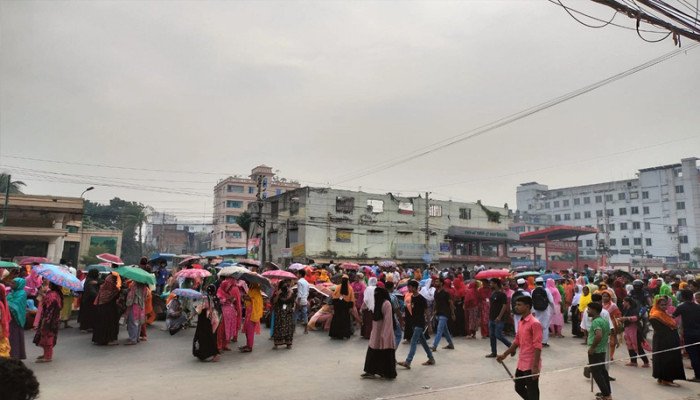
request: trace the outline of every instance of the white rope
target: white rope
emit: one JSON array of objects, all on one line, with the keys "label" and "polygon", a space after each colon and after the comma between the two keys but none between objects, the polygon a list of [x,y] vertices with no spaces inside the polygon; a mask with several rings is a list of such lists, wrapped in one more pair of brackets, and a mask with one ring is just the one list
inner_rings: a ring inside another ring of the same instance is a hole
[{"label": "white rope", "polygon": [[[513,381],[519,379],[524,379],[547,374],[551,374],[565,372],[586,367],[592,367],[640,358],[642,357],[638,355],[639,356],[624,358],[592,364],[577,365],[575,366],[549,371],[540,372],[539,374],[534,374],[512,378],[506,378],[472,383],[453,386],[403,394],[399,394],[391,396],[375,398],[377,400],[387,400],[422,396],[427,394],[438,393],[452,390],[469,388],[497,383]],[[680,346],[673,348],[647,353],[644,355],[650,357],[654,355],[683,349],[688,347],[700,345],[700,342],[692,344]]]}]

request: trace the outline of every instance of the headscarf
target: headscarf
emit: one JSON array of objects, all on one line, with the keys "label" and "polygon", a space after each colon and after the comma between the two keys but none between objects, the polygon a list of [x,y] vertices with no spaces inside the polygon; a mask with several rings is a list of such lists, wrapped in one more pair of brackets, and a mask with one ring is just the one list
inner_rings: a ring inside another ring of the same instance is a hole
[{"label": "headscarf", "polygon": [[561,303],[561,294],[556,286],[556,284],[554,280],[550,278],[551,279],[547,279],[546,286],[548,290],[552,295],[555,304],[560,303]]},{"label": "headscarf", "polygon": [[379,321],[383,319],[383,315],[382,311],[383,305],[385,301],[390,301],[389,294],[387,290],[381,287],[377,287],[374,291],[373,295],[374,299],[373,300],[374,305],[373,312],[373,321]]},{"label": "headscarf", "polygon": [[667,313],[658,306],[658,302],[664,297],[662,296],[657,296],[655,299],[654,304],[649,314],[649,319],[655,319],[662,323],[674,331],[677,327],[677,322]]},{"label": "headscarf", "polygon": [[625,309],[623,305],[622,315],[625,317],[638,317],[639,315],[639,307],[635,299],[631,297],[627,297],[623,300],[629,302],[630,306],[630,307]]},{"label": "headscarf", "polygon": [[0,326],[2,329],[2,336],[0,336],[0,339],[4,339],[8,337],[9,333],[10,312],[9,311],[6,296],[6,289],[4,285],[0,284]]},{"label": "headscarf", "polygon": [[476,282],[472,281],[467,286],[465,291],[464,302],[464,306],[469,308],[477,306],[478,302],[478,297],[477,286]]},{"label": "headscarf", "polygon": [[[333,294],[333,299],[340,299],[344,301],[354,303],[355,299],[354,292],[352,288],[349,284],[349,277],[345,273],[342,277],[341,284],[337,285],[335,290]],[[342,293],[344,285],[345,286],[347,293],[344,294]]]},{"label": "headscarf", "polygon": [[460,298],[465,296],[466,290],[466,286],[464,283],[463,276],[460,274],[455,278],[454,283],[455,296]]},{"label": "headscarf", "polygon": [[589,291],[588,295],[584,295],[583,292],[583,286],[581,290],[581,295],[579,301],[579,305],[578,307],[580,312],[582,313],[586,311],[588,305],[592,300],[592,291],[590,287],[590,285],[588,285]]},{"label": "headscarf", "polygon": [[670,299],[671,299],[673,307],[674,306],[676,306],[678,302],[677,298],[673,295],[671,286],[665,283],[660,286],[659,295],[660,296],[666,296]]},{"label": "headscarf", "polygon": [[27,295],[25,290],[24,290],[26,283],[25,279],[21,278],[14,278],[13,281],[16,285],[7,296],[7,301],[10,312],[15,321],[20,327],[24,327],[26,322]]},{"label": "headscarf", "polygon": [[577,306],[580,304],[580,300],[582,295],[582,286],[580,285],[575,285],[574,288],[574,294],[571,303],[573,306]]},{"label": "headscarf", "polygon": [[375,309],[375,302],[374,295],[377,284],[377,277],[371,277],[368,282],[368,286],[365,289],[363,295],[363,302],[367,309],[371,311]]}]

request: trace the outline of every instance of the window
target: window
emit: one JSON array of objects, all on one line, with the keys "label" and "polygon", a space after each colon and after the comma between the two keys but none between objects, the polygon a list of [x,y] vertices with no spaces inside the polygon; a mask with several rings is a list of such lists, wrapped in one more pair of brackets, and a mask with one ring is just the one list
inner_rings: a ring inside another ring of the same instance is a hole
[{"label": "window", "polygon": [[684,210],[685,208],[685,202],[676,202],[676,206],[677,210]]},{"label": "window", "polygon": [[639,230],[641,226],[640,222],[633,222],[632,224],[632,228],[635,230]]},{"label": "window", "polygon": [[276,231],[270,231],[268,234],[268,240],[271,245],[274,245],[278,243],[278,232]]},{"label": "window", "polygon": [[649,199],[649,192],[647,191],[643,191],[642,194],[642,199]]},{"label": "window", "polygon": [[583,200],[584,204],[590,204],[591,202],[591,201],[590,197],[584,197]]},{"label": "window", "polygon": [[596,210],[596,216],[598,217],[602,217],[603,215],[603,210]]},{"label": "window", "polygon": [[644,215],[648,215],[650,212],[650,210],[648,206],[644,206],[643,209],[643,213]]},{"label": "window", "polygon": [[248,194],[254,194],[256,190],[256,187],[252,186],[249,186],[248,189]]},{"label": "window", "polygon": [[271,202],[270,203],[270,210],[271,218],[274,219],[278,218],[279,212],[279,202],[277,201],[273,201]]},{"label": "window", "polygon": [[651,226],[649,225],[652,225],[648,222],[645,222],[644,225],[644,229],[647,230],[651,230]]},{"label": "window", "polygon": [[554,201],[553,203],[553,207],[555,208],[559,208],[560,206],[560,202],[558,201]]},{"label": "window", "polygon": [[429,216],[432,217],[441,217],[442,215],[442,207],[439,205],[430,205],[429,208]]},{"label": "window", "polygon": [[606,194],[605,197],[605,201],[608,202],[612,202],[613,200],[613,195],[611,194]]},{"label": "window", "polygon": [[628,228],[628,224],[625,222],[621,223],[620,224],[620,230],[627,230]]},{"label": "window", "polygon": [[291,243],[295,243],[299,242],[299,230],[297,229],[289,229],[288,233],[289,237],[289,242]]},{"label": "window", "polygon": [[227,185],[227,192],[232,193],[243,193],[244,191],[244,187],[239,185]]},{"label": "window", "polygon": [[586,246],[589,247],[593,247],[593,240],[586,240]]},{"label": "window", "polygon": [[622,238],[621,241],[622,246],[629,246],[629,239],[627,238]]},{"label": "window", "polygon": [[598,203],[602,203],[603,200],[601,195],[596,195],[595,198],[595,202]]},{"label": "window", "polygon": [[413,215],[414,213],[413,203],[411,202],[399,202],[398,208],[398,212],[401,214]]},{"label": "window", "polygon": [[290,200],[289,206],[290,216],[293,216],[298,214],[300,206],[299,198],[297,197],[292,197]]},{"label": "window", "polygon": [[575,212],[574,215],[574,219],[576,220],[581,219],[581,213],[579,212]]},{"label": "window", "polygon": [[275,189],[275,195],[279,195],[283,193],[282,189]]},{"label": "window", "polygon": [[688,236],[679,236],[679,242],[683,244],[687,244],[688,242]]},{"label": "window", "polygon": [[619,209],[619,215],[627,215],[627,209],[624,207]]},{"label": "window", "polygon": [[352,230],[346,229],[337,229],[336,232],[336,242],[347,243],[351,243],[352,234]]},{"label": "window", "polygon": [[591,218],[592,216],[591,212],[589,211],[585,211],[584,214],[584,218]]},{"label": "window", "polygon": [[553,217],[555,217],[555,221],[561,221],[561,215],[558,214]]},{"label": "window", "polygon": [[616,246],[616,239],[614,238],[612,238],[608,241],[610,242],[610,246]]},{"label": "window", "polygon": [[626,194],[624,193],[618,193],[618,200],[625,200],[626,198]]},{"label": "window", "polygon": [[459,211],[459,219],[462,219],[467,220],[471,219],[471,209],[467,208],[460,208]]},{"label": "window", "polygon": [[226,203],[226,208],[242,208],[243,206],[243,202],[241,201],[231,200],[227,200]]},{"label": "window", "polygon": [[603,232],[604,230],[604,226],[603,224],[599,224],[597,227],[600,232]]},{"label": "window", "polygon": [[353,212],[354,206],[354,197],[344,197],[340,196],[336,198],[336,212],[341,213],[347,213],[349,214]]},{"label": "window", "polygon": [[630,213],[634,215],[637,214],[639,214],[639,210],[637,206],[632,206],[634,207],[631,207]]},{"label": "window", "polygon": [[679,218],[678,220],[678,224],[676,225],[681,226],[687,226],[686,219],[687,218]]},{"label": "window", "polygon": [[612,209],[607,209],[606,211],[606,215],[609,217],[614,216],[614,210]]},{"label": "window", "polygon": [[680,255],[681,261],[690,261],[690,253],[681,253]]},{"label": "window", "polygon": [[642,244],[642,239],[640,238],[633,238],[633,244],[636,246],[641,246]]},{"label": "window", "polygon": [[684,193],[684,189],[683,185],[679,185],[675,186],[675,193],[680,194],[680,193]]},{"label": "window", "polygon": [[608,227],[609,231],[615,231],[615,224],[613,223],[609,224],[608,223]]},{"label": "window", "polygon": [[636,192],[630,192],[630,199],[638,199],[639,197],[639,193],[635,191]]},{"label": "window", "polygon": [[384,232],[380,230],[369,230],[368,229],[366,239],[367,237],[367,243],[370,244],[380,244],[384,243]]},{"label": "window", "polygon": [[565,213],[563,218],[566,222],[567,221],[571,219],[570,217],[570,214],[567,213],[566,215]]},{"label": "window", "polygon": [[564,207],[568,207],[570,205],[570,201],[568,199],[564,199],[566,200],[563,200],[563,205]]},{"label": "window", "polygon": [[545,202],[544,204],[544,208],[547,209],[551,208],[550,207],[550,202]]},{"label": "window", "polygon": [[236,222],[236,216],[232,215],[226,215],[226,223],[229,224],[235,224]]},{"label": "window", "polygon": [[226,237],[232,239],[240,239],[242,236],[242,232],[238,231],[226,231]]},{"label": "window", "polygon": [[383,211],[384,200],[378,200],[368,199],[367,202],[367,208],[369,212],[376,214],[382,213]]},{"label": "window", "polygon": [[652,246],[652,239],[650,238],[646,238],[645,241],[645,245],[648,246]]},{"label": "window", "polygon": [[578,246],[581,247],[583,247],[584,243],[584,242],[583,240],[579,240],[578,242]]},{"label": "window", "polygon": [[573,203],[575,205],[580,205],[580,198],[574,198]]}]

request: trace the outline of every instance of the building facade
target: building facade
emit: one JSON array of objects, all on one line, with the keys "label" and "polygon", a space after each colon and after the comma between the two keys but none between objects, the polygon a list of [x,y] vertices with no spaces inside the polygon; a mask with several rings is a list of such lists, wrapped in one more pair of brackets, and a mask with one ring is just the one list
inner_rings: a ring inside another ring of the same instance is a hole
[{"label": "building facade", "polygon": [[[508,243],[517,240],[518,235],[508,230],[509,210],[499,207],[483,207],[479,204],[434,200],[423,197],[399,197],[392,194],[379,194],[322,188],[302,187],[265,200],[262,216],[266,221],[265,249],[271,261],[282,264],[294,262],[311,262],[322,263],[350,261],[368,265],[382,259],[392,259],[406,265],[412,264],[423,265],[427,262],[439,263],[441,267],[482,265],[509,267]],[[262,236],[261,228],[256,226],[253,236]],[[257,204],[252,204],[251,213],[257,215]]]},{"label": "building facade", "polygon": [[251,202],[256,202],[259,190],[262,198],[279,195],[301,186],[296,182],[280,178],[273,172],[271,167],[261,165],[254,168],[248,178],[236,176],[231,176],[219,182],[214,189],[213,226],[211,240],[211,250],[217,250],[246,247],[246,235],[243,229],[236,224],[236,217],[246,210]]},{"label": "building facade", "polygon": [[599,234],[580,238],[580,255],[590,257],[603,254],[610,257],[609,264],[634,266],[648,263],[696,267],[698,261],[692,251],[700,246],[700,175],[696,158],[685,158],[680,163],[638,170],[637,178],[573,187],[550,189],[545,185],[534,182],[522,184],[517,188],[517,200],[518,214],[530,219],[535,216],[557,225],[598,227]]}]

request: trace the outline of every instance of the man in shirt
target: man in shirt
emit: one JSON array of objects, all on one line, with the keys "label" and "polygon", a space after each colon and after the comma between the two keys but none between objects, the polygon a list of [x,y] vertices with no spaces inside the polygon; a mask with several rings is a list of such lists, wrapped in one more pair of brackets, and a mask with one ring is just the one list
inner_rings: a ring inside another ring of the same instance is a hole
[{"label": "man in shirt", "polygon": [[591,302],[587,308],[588,314],[592,319],[588,334],[588,338],[587,342],[588,348],[588,359],[590,372],[599,388],[600,392],[596,397],[604,400],[608,400],[612,399],[610,381],[606,365],[608,364],[594,365],[606,362],[606,354],[609,347],[609,341],[610,327],[608,322],[600,316],[602,309],[602,304],[595,302]]},{"label": "man in shirt", "polygon": [[[515,305],[516,311],[520,316],[519,326],[513,344],[503,353],[496,359],[501,363],[508,355],[514,355],[519,346],[520,350],[516,371],[515,390],[524,400],[539,400],[539,385],[538,380],[541,369],[542,329],[540,322],[531,314],[532,304],[532,299],[528,296],[520,296],[515,301]],[[520,378],[531,375],[535,376],[524,378]]]},{"label": "man in shirt", "polygon": [[691,361],[691,365],[695,375],[690,381],[695,382],[700,382],[700,348],[694,344],[700,342],[700,305],[694,302],[694,297],[692,291],[685,289],[680,291],[682,303],[676,309],[673,314],[674,319],[680,315],[682,323],[684,343],[687,347],[686,350]]},{"label": "man in shirt", "polygon": [[[548,341],[549,337],[549,330],[551,318],[553,312],[554,300],[551,292],[544,287],[544,281],[542,277],[535,278],[536,286],[531,293],[534,300],[533,313],[542,326],[543,332],[543,347],[549,347]],[[547,297],[547,307],[541,310],[537,310],[537,297],[541,295],[539,293]]]},{"label": "man in shirt", "polygon": [[521,320],[522,316],[518,314],[516,306],[518,297],[524,296],[531,297],[531,295],[527,289],[527,281],[523,278],[519,278],[517,281],[518,288],[513,294],[511,298],[511,304],[513,308],[514,328],[516,335],[519,327],[519,321]]},{"label": "man in shirt", "polygon": [[407,369],[409,369],[417,348],[419,341],[428,356],[428,360],[422,365],[435,365],[435,360],[425,337],[424,332],[426,324],[425,319],[425,313],[428,306],[426,299],[422,295],[418,293],[418,282],[414,280],[410,280],[407,285],[408,289],[411,294],[411,317],[413,328],[413,333],[411,338],[410,349],[406,361],[396,363]]},{"label": "man in shirt", "polygon": [[437,347],[444,334],[448,344],[444,349],[454,349],[454,345],[452,339],[448,326],[448,322],[450,319],[455,320],[454,305],[451,296],[444,288],[443,280],[436,280],[433,284],[436,290],[435,295],[435,313],[438,319],[438,323],[437,332],[431,350],[433,351],[437,351]]},{"label": "man in shirt", "polygon": [[497,357],[497,340],[499,340],[507,346],[511,347],[511,342],[503,336],[504,320],[507,315],[508,310],[507,303],[507,296],[502,290],[502,285],[500,279],[492,278],[490,284],[492,291],[489,301],[490,305],[489,316],[489,328],[491,351],[485,358],[493,358]]},{"label": "man in shirt", "polygon": [[305,279],[305,275],[306,271],[303,269],[297,270],[297,275],[299,278],[297,282],[297,294],[296,301],[297,313],[295,317],[295,323],[298,319],[298,315],[300,312],[302,321],[304,328],[304,334],[308,334],[308,307],[309,285],[308,281]]}]

